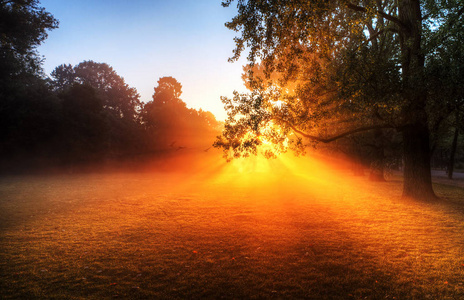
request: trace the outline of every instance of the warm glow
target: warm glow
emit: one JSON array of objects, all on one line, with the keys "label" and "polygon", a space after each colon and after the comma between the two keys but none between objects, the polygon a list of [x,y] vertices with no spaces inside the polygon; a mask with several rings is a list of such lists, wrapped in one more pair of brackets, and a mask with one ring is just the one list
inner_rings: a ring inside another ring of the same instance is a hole
[{"label": "warm glow", "polygon": [[[195,170],[202,170],[198,173],[202,178],[202,184],[194,186],[197,193],[210,189],[212,185],[225,185],[232,189],[240,189],[244,187],[266,189],[270,195],[291,184],[296,184],[305,190],[292,192],[309,192],[320,195],[326,198],[330,198],[334,201],[340,201],[341,189],[363,190],[359,183],[351,176],[351,162],[333,158],[314,153],[304,157],[296,157],[290,153],[278,155],[276,159],[268,159],[260,155],[237,159],[227,162],[219,157],[220,153],[214,152],[212,154],[185,156],[166,163],[167,165],[182,168],[189,165],[189,170],[193,170],[192,174],[195,178]],[[263,144],[268,145],[268,141],[262,139]],[[291,182],[287,181],[291,178]]]},{"label": "warm glow", "polygon": [[272,105],[278,108],[281,108],[284,103],[285,102],[281,100],[277,100],[277,101],[272,102]]},{"label": "warm glow", "polygon": [[[195,298],[207,288],[220,298],[232,288],[235,292],[248,291],[242,298],[257,293],[264,298],[281,297],[304,298],[315,286],[324,291],[335,282],[347,282],[351,285],[338,287],[339,296],[352,293],[351,284],[361,288],[368,284],[373,287],[382,286],[381,293],[390,295],[406,283],[404,295],[409,295],[409,286],[427,286],[432,299],[436,299],[453,284],[462,280],[462,236],[464,229],[461,212],[450,210],[451,204],[435,205],[401,200],[400,184],[396,181],[376,185],[352,176],[349,161],[313,153],[305,157],[283,155],[271,160],[254,156],[226,163],[217,149],[195,150],[183,149],[172,152],[139,170],[37,177],[12,177],[2,181],[1,185],[4,201],[0,201],[4,229],[2,249],[5,257],[12,257],[3,263],[4,276],[14,284],[6,285],[8,293],[21,293],[25,287],[32,294],[31,282],[54,291],[57,280],[71,291],[77,285],[89,299],[95,290],[103,290],[106,294],[125,293],[128,299],[140,292],[140,298],[151,298],[158,289],[157,299],[166,297],[165,291],[172,291],[169,298]],[[308,283],[311,290],[301,292],[301,283]],[[263,285],[262,289],[254,289],[256,282]],[[225,282],[229,285],[227,290],[221,290]],[[58,293],[56,298],[70,298]],[[59,278],[71,278],[69,282]]]}]

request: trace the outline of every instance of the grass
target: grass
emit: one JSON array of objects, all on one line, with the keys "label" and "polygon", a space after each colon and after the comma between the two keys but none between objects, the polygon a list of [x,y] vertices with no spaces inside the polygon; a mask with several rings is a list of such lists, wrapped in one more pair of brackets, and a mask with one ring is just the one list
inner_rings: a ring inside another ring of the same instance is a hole
[{"label": "grass", "polygon": [[5,177],[0,180],[0,298],[5,299],[173,299],[224,298],[228,299],[259,298],[356,299],[464,299],[464,189],[436,184],[435,189],[442,199],[433,204],[401,199],[401,179],[395,178],[386,183],[367,183],[364,179],[345,177],[333,171],[314,169],[314,164],[299,162],[297,172],[294,166],[283,173],[269,171],[265,165],[244,170],[230,165],[205,165],[203,171],[189,172],[111,172],[103,173]]}]

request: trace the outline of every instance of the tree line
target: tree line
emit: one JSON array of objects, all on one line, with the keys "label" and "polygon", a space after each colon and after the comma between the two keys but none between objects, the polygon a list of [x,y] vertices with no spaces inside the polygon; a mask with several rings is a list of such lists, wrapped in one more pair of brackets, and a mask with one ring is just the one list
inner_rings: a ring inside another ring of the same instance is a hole
[{"label": "tree line", "polygon": [[[424,199],[435,198],[431,183],[431,167],[445,167],[451,177],[455,166],[462,167],[464,154],[462,147],[464,66],[464,9],[461,1],[396,0],[370,1],[284,1],[226,0],[222,5],[229,6],[236,1],[238,14],[225,26],[239,33],[233,59],[237,59],[247,48],[249,62],[243,78],[251,93],[221,99],[228,114],[222,135],[214,142],[228,159],[257,153],[259,148],[269,158],[289,149],[302,153],[308,145],[323,145],[348,154],[370,164],[380,178],[389,159],[404,167],[404,195]],[[166,149],[177,150],[202,144],[215,136],[219,125],[211,113],[187,108],[181,97],[181,84],[173,77],[160,77],[151,102],[142,103],[136,89],[127,85],[122,77],[106,63],[84,61],[75,66],[64,64],[55,68],[50,78],[42,72],[42,59],[36,49],[47,37],[47,32],[58,27],[58,21],[40,5],[38,0],[0,0],[0,168],[4,170],[14,166],[67,165],[133,157]]]},{"label": "tree line", "polygon": [[142,103],[136,89],[128,85],[120,75],[108,64],[91,61],[84,61],[76,65],[64,64],[56,67],[49,77],[44,74],[41,65],[42,59],[35,48],[46,39],[48,30],[58,28],[58,21],[41,7],[38,1],[25,0],[23,1],[0,1],[0,142],[0,171],[84,164],[97,163],[109,160],[123,160],[143,156],[149,156],[168,150],[178,150],[187,147],[208,147],[219,130],[219,124],[212,113],[201,110],[191,109],[181,100],[182,86],[174,77],[163,77],[159,79],[155,88],[152,100],[147,103]]}]

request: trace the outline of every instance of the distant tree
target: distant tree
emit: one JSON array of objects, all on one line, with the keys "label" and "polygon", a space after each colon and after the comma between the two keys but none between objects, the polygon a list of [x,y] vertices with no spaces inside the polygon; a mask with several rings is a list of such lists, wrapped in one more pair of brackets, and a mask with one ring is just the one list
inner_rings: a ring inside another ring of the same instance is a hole
[{"label": "distant tree", "polygon": [[61,135],[62,141],[60,145],[61,154],[65,163],[86,162],[93,162],[101,160],[107,154],[109,138],[109,129],[105,114],[103,107],[103,101],[98,95],[96,89],[88,85],[82,84],[75,84],[61,94],[62,103],[63,119]]},{"label": "distant tree", "polygon": [[136,119],[141,108],[140,97],[135,88],[130,87],[125,83],[124,78],[118,75],[111,66],[105,63],[98,63],[91,61],[84,61],[73,67],[69,64],[64,64],[57,67],[51,74],[55,87],[59,90],[64,90],[71,87],[74,83],[85,84],[95,88],[103,102],[104,107],[108,110],[113,112],[116,117],[132,120]]},{"label": "distant tree", "polygon": [[52,78],[54,79],[53,82],[53,86],[55,90],[59,91],[63,91],[73,86],[73,84],[78,83],[78,81],[75,74],[74,67],[70,64],[62,64],[54,69],[51,74]]},{"label": "distant tree", "polygon": [[142,120],[153,140],[153,147],[158,148],[168,148],[181,149],[187,146],[203,146],[208,144],[218,132],[218,123],[212,113],[201,110],[189,109],[180,97],[182,93],[182,86],[174,77],[163,77],[158,80],[158,84],[154,90],[153,100],[145,104],[142,114]]},{"label": "distant tree", "polygon": [[9,99],[7,98],[0,103],[0,161],[12,167],[35,167],[39,161],[44,163],[48,162],[55,161],[55,153],[56,146],[59,141],[59,134],[61,123],[61,108],[58,98],[50,91],[49,87],[44,80],[37,78],[35,81],[29,80],[29,85],[20,92],[15,93],[14,97]]},{"label": "distant tree", "polygon": [[[123,77],[119,76],[114,69],[105,63],[98,63],[91,61],[84,61],[75,66],[68,64],[64,64],[55,68],[51,75],[53,79],[53,86],[58,93],[63,93],[68,94],[79,90],[71,89],[77,85],[84,85],[93,88],[98,97],[101,101],[104,116],[109,128],[106,144],[106,156],[116,158],[129,157],[143,151],[146,146],[144,140],[144,129],[140,121],[140,115],[142,107],[139,94],[135,88],[131,87],[125,82]],[[84,103],[87,99],[81,99]],[[101,128],[95,128],[96,131]]]},{"label": "distant tree", "polygon": [[459,134],[464,131],[464,46],[463,42],[464,38],[464,18],[462,15],[464,8],[461,8],[461,15],[451,15],[437,34],[431,35],[430,41],[427,46],[433,54],[428,57],[426,61],[430,103],[428,109],[431,121],[433,149],[439,148],[443,152],[443,147],[448,148],[448,161],[446,164],[449,179],[453,177],[454,166],[458,143]]},{"label": "distant tree", "polygon": [[186,106],[180,98],[182,91],[182,86],[175,78],[171,77],[163,77],[158,80],[158,86],[155,88],[155,92],[153,96],[153,101],[160,104],[174,103],[178,103],[182,106]]}]

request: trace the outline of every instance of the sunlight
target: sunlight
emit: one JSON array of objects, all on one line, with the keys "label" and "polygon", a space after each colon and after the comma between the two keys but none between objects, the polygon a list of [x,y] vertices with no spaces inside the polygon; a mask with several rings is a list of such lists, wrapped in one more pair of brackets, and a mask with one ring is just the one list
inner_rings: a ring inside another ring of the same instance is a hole
[{"label": "sunlight", "polygon": [[[273,165],[271,161],[261,156],[251,156],[253,157],[242,158],[233,160],[230,164],[231,164],[231,168],[230,172],[235,170],[238,173],[242,174],[265,173],[271,173],[279,170],[275,169],[275,161]],[[265,139],[263,142],[266,141],[268,143]],[[274,168],[273,167],[274,164]]]},{"label": "sunlight", "polygon": [[277,108],[281,108],[284,103],[284,101],[280,100],[275,100],[277,101],[272,101],[272,105]]},{"label": "sunlight", "polygon": [[[223,164],[218,168],[212,168],[208,171],[204,170],[210,174],[203,181],[205,188],[210,190],[212,185],[221,185],[225,184],[229,186],[252,189],[266,190],[269,195],[270,199],[275,198],[271,195],[278,195],[284,190],[288,190],[288,186],[294,186],[291,192],[297,194],[304,193],[310,193],[315,196],[322,197],[331,201],[338,201],[343,198],[344,191],[353,189],[361,190],[357,183],[351,180],[347,162],[341,162],[331,163],[323,156],[311,154],[304,157],[296,157],[292,154],[286,153],[270,159],[266,158],[261,155],[235,159],[230,162]],[[292,198],[291,193],[288,193],[282,196]],[[196,186],[195,189],[203,189],[203,187]],[[214,165],[207,163],[210,166]]]},{"label": "sunlight", "polygon": [[[280,126],[273,124],[275,123],[271,120],[264,126],[262,130],[262,134],[258,137],[265,147],[261,147],[265,151],[270,150],[276,154],[280,154],[285,151],[280,150],[276,151],[277,150],[274,146],[281,144],[285,150],[288,147],[289,139],[287,135],[283,133]],[[281,100],[280,103],[284,103]]]}]

